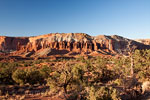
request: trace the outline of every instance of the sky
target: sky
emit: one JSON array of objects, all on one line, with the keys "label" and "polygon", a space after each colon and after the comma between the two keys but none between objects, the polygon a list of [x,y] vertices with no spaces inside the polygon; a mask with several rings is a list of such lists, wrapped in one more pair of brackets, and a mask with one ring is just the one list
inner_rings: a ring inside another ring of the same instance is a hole
[{"label": "sky", "polygon": [[150,0],[0,0],[0,35],[9,36],[34,36],[51,33],[86,33],[93,36],[102,35],[119,35],[128,38],[133,39],[146,38],[150,38]]}]

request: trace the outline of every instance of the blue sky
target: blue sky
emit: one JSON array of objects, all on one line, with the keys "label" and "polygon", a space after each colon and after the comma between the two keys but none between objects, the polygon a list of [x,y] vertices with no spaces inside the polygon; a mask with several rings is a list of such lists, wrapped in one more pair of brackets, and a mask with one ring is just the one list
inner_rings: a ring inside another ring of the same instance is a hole
[{"label": "blue sky", "polygon": [[59,32],[60,33],[71,33],[80,32],[89,34],[93,36],[105,34],[106,35],[114,35],[114,34],[133,39],[138,38],[150,38],[150,0],[0,0],[0,35],[15,36],[34,36],[43,34]]}]

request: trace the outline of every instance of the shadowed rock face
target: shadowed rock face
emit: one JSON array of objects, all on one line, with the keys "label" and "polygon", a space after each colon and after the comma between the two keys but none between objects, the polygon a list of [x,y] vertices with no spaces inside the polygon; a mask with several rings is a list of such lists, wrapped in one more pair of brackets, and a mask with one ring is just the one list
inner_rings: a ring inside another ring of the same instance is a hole
[{"label": "shadowed rock face", "polygon": [[20,50],[22,46],[28,45],[26,44],[29,42],[29,38],[27,37],[10,37],[0,36],[0,50],[2,51],[6,51],[10,52],[8,51]]},{"label": "shadowed rock face", "polygon": [[[109,36],[101,35],[93,37],[83,33],[50,33],[52,34],[40,35],[42,36],[28,37],[9,37],[1,36],[0,39],[0,50],[3,51],[16,51],[15,54],[26,54],[31,56],[32,55],[43,55],[45,56],[44,52],[46,52],[46,56],[47,55],[53,54],[50,52],[53,52],[57,54],[59,54],[59,52],[64,53],[61,51],[65,51],[65,53],[72,52],[77,52],[79,53],[84,52],[103,51],[111,53],[117,53],[126,52],[128,49],[129,42],[130,43],[132,47],[133,45],[137,47],[135,48],[142,49],[149,49],[149,46],[141,43],[136,42],[132,40],[127,39],[119,36],[113,35],[115,36]],[[47,49],[48,48],[50,49]]]}]

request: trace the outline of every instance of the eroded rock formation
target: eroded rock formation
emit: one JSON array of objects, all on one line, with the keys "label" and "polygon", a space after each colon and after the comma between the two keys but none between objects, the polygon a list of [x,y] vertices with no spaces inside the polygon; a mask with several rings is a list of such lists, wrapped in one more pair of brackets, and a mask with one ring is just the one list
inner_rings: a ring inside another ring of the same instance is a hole
[{"label": "eroded rock formation", "polygon": [[6,51],[10,52],[9,51],[19,50],[23,47],[21,46],[26,46],[29,41],[29,38],[27,37],[10,37],[0,36],[0,50],[2,51]]},{"label": "eroded rock formation", "polygon": [[136,41],[142,43],[146,45],[150,45],[150,39],[136,39]]},{"label": "eroded rock formation", "polygon": [[40,35],[42,36],[28,37],[9,37],[1,36],[0,39],[0,48],[1,52],[5,52],[16,51],[14,54],[18,55],[33,56],[33,55],[36,56],[40,55],[41,56],[46,56],[54,54],[65,54],[69,52],[84,53],[90,53],[94,51],[98,51],[96,52],[103,51],[109,53],[120,53],[127,52],[129,43],[131,44],[129,45],[134,45],[137,47],[135,48],[142,49],[149,48],[149,46],[141,43],[136,42],[132,40],[127,39],[119,36],[113,35],[115,36],[109,36],[101,35],[93,37],[83,33],[50,33],[52,34]]}]

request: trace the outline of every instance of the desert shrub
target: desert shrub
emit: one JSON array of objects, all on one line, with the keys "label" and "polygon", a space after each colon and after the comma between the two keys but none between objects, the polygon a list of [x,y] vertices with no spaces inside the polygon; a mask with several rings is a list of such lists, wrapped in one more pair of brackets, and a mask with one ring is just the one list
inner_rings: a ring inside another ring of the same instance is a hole
[{"label": "desert shrub", "polygon": [[106,82],[113,79],[116,75],[115,71],[113,71],[107,68],[108,67],[104,67],[100,69],[96,72],[98,72],[98,76],[95,80],[98,80],[98,77],[100,81],[102,82]]},{"label": "desert shrub", "polygon": [[103,58],[105,57],[98,56],[96,59],[96,64],[98,64],[98,66],[103,67],[107,66],[105,65],[108,64],[109,60],[108,58]]},{"label": "desert shrub", "polygon": [[14,82],[12,78],[12,73],[16,70],[16,66],[12,66],[14,65],[12,64],[13,65],[9,64],[7,65],[6,65],[2,68],[0,68],[0,84],[14,84]]},{"label": "desert shrub", "polygon": [[14,63],[8,63],[8,66],[19,67],[21,65],[17,62],[12,62]]},{"label": "desert shrub", "polygon": [[2,68],[6,67],[7,63],[0,62],[0,68]]},{"label": "desert shrub", "polygon": [[[50,87],[51,91],[56,92],[61,90],[61,89],[60,85],[59,87],[60,83],[59,81],[60,73],[56,71],[52,73],[54,74],[52,75],[48,78],[47,83]],[[60,80],[61,80],[61,79],[60,78]]]},{"label": "desert shrub", "polygon": [[[72,78],[73,76],[71,83],[68,87],[72,89],[69,89],[75,92],[80,93],[84,90],[84,88],[90,84],[90,82],[88,82],[88,78],[90,77],[86,76],[85,77],[86,70],[85,72],[84,67],[78,64],[77,64],[74,66],[73,67],[71,71],[72,73]],[[80,95],[81,97],[81,94]]]},{"label": "desert shrub", "polygon": [[44,76],[43,77],[47,79],[50,75],[51,71],[52,73],[52,68],[47,66],[48,65],[46,65],[42,66],[42,68],[40,69],[40,73]]},{"label": "desert shrub", "polygon": [[0,68],[13,67],[19,67],[21,65],[17,62],[8,63],[4,62],[0,62]]},{"label": "desert shrub", "polygon": [[39,64],[43,62],[43,60],[41,59],[34,61],[34,64]]},{"label": "desert shrub", "polygon": [[95,66],[96,64],[95,68],[93,65],[93,70],[91,72],[93,73],[93,77],[91,77],[95,79],[92,81],[100,82],[98,81],[103,82],[107,82],[111,80],[117,76],[116,71],[109,68],[107,67],[109,66],[107,66],[110,61],[108,60],[110,59],[99,57],[98,57],[96,61],[96,62]]},{"label": "desert shrub", "polygon": [[86,93],[81,93],[84,91],[84,87],[87,86],[84,84],[87,84],[84,78],[84,72],[83,67],[77,64],[77,65],[74,66],[70,65],[66,65],[62,68],[52,72],[50,77],[48,79],[48,84],[50,87],[51,91],[53,91],[53,93],[57,93],[58,91],[62,91],[66,94],[65,95],[69,93],[69,96],[66,97],[67,99],[68,100],[72,99],[75,100],[80,96],[80,97],[82,96],[82,98],[86,96],[83,96]]},{"label": "desert shrub", "polygon": [[[118,75],[118,79],[121,75],[121,77],[124,76],[130,75],[130,70],[129,72],[130,68],[130,63],[131,63],[129,58],[127,57],[123,57],[125,56],[121,57],[120,57],[116,59],[117,58],[112,59],[112,60],[114,63],[113,69]],[[121,70],[120,71],[120,69],[121,69]]]},{"label": "desert shrub", "polygon": [[114,79],[113,84],[114,84],[118,86],[124,85],[123,84],[123,79],[119,78],[115,80]]},{"label": "desert shrub", "polygon": [[96,91],[94,87],[92,86],[91,88],[90,86],[89,97],[88,96],[89,100],[96,100],[97,96],[95,95],[96,93]]},{"label": "desert shrub", "polygon": [[51,89],[60,90],[58,89],[63,89],[66,94],[68,90],[67,91],[68,84],[69,86],[71,82],[73,77],[72,78],[72,74],[70,70],[66,68],[65,68],[60,71],[56,71],[52,73],[54,74],[50,77],[49,77],[48,81],[49,79],[48,84],[49,84]]},{"label": "desert shrub", "polygon": [[35,69],[30,68],[32,69],[28,69],[26,70],[27,74],[26,72],[27,79],[27,83],[31,84],[35,84],[40,83],[41,85],[44,81],[43,75],[41,74],[39,70]]},{"label": "desert shrub", "polygon": [[33,64],[33,62],[31,61],[24,61],[24,67],[32,66]]},{"label": "desert shrub", "polygon": [[147,67],[147,69],[150,64],[150,50],[136,50],[134,53],[133,57],[134,55],[135,70],[136,68],[139,72],[142,68],[143,70],[143,66],[144,68]]},{"label": "desert shrub", "polygon": [[85,63],[86,59],[85,61],[84,56],[79,56],[77,59],[77,60],[83,62],[81,63]]},{"label": "desert shrub", "polygon": [[103,86],[98,88],[91,86],[93,87],[90,87],[88,99],[91,100],[120,100],[119,93],[115,88]]},{"label": "desert shrub", "polygon": [[24,67],[27,67],[31,65],[27,63],[24,63]]},{"label": "desert shrub", "polygon": [[150,64],[150,50],[136,50],[133,55],[134,59],[134,64],[135,62],[134,67],[134,71],[137,75],[138,78],[142,80],[147,79],[145,78],[150,78],[150,73],[149,75],[150,70],[149,72],[150,68],[149,66]]},{"label": "desert shrub", "polygon": [[51,60],[50,59],[46,59],[45,62],[51,62]]},{"label": "desert shrub", "polygon": [[116,74],[115,70],[109,69],[107,66],[107,65],[109,61],[107,58],[101,58],[103,57],[96,59],[88,59],[84,60],[84,62],[76,64],[72,66],[71,64],[66,64],[61,67],[58,69],[52,70],[50,75],[47,81],[48,81],[47,83],[50,87],[51,91],[53,91],[53,93],[58,93],[58,91],[62,91],[63,90],[65,94],[71,93],[69,97],[67,98],[82,98],[82,100],[88,100],[86,99],[95,100],[118,100],[118,91],[113,88],[103,87],[100,86],[100,84],[107,82],[113,79],[116,75]]},{"label": "desert shrub", "polygon": [[137,73],[137,77],[142,81],[143,81],[150,78],[150,71],[142,70]]},{"label": "desert shrub", "polygon": [[83,79],[84,71],[82,66],[77,64],[78,65],[75,65],[72,69],[73,77],[74,81],[78,81],[79,83],[83,81]]},{"label": "desert shrub", "polygon": [[28,82],[27,81],[26,71],[21,69],[17,69],[13,74],[12,77],[15,82],[20,84],[24,84]]},{"label": "desert shrub", "polygon": [[28,83],[32,85],[35,84],[40,83],[40,84],[44,82],[44,77],[43,76],[38,69],[34,69],[30,68],[32,69],[18,69],[13,73],[12,77],[15,82],[20,84],[24,84]]}]

